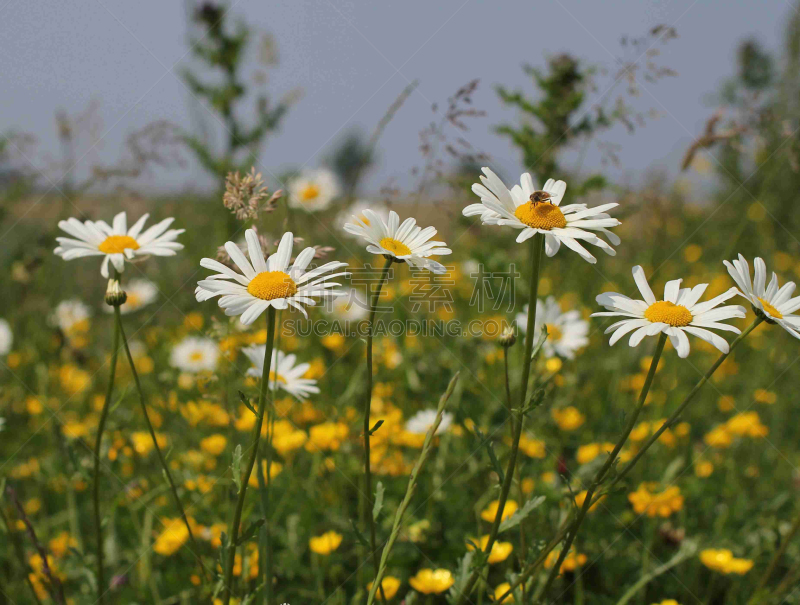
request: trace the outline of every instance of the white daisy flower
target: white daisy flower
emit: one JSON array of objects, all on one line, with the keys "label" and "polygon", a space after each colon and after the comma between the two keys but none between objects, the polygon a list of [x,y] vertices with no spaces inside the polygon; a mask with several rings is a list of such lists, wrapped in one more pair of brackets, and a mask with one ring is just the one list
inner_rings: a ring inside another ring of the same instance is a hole
[{"label": "white daisy flower", "polygon": [[[418,411],[415,415],[408,419],[404,427],[406,431],[413,434],[424,435],[434,423],[437,415],[437,410],[433,409]],[[437,429],[436,434],[447,431],[452,422],[453,415],[445,411],[442,415],[441,421]]]},{"label": "white daisy flower", "polygon": [[194,373],[215,370],[220,354],[218,343],[212,339],[197,337],[187,337],[173,347],[170,357],[170,365],[183,372]]},{"label": "white daisy flower", "polygon": [[77,298],[60,302],[55,308],[51,315],[49,320],[51,325],[58,327],[65,334],[69,334],[76,330],[82,331],[88,328],[88,321],[92,314],[91,308]]},{"label": "white daisy flower", "polygon": [[367,210],[371,210],[383,218],[388,215],[388,210],[381,205],[365,200],[357,200],[346,209],[339,213],[336,220],[336,225],[338,229],[343,231],[352,237],[360,237],[345,230],[345,226],[351,219],[354,216],[363,222],[369,224],[369,220],[364,213]]},{"label": "white daisy flower", "polygon": [[[308,362],[295,365],[296,358],[294,354],[287,354],[273,349],[270,368],[269,385],[272,390],[282,389],[301,400],[307,399],[310,394],[320,393],[316,380],[303,377],[311,366]],[[266,349],[266,345],[253,345],[242,349],[242,352],[249,358],[254,367],[247,370],[247,375],[262,378]]]},{"label": "white daisy flower", "polygon": [[149,214],[145,214],[128,230],[125,211],[115,215],[111,227],[105,221],[88,221],[82,222],[75,218],[58,222],[59,227],[72,238],[60,237],[56,238],[59,245],[53,252],[66,260],[89,256],[104,256],[100,272],[105,279],[109,277],[108,265],[110,261],[118,272],[123,272],[125,261],[149,255],[160,256],[172,256],[184,246],[174,240],[185,230],[181,229],[168,229],[174,218],[167,218],[143,232],[142,230]]},{"label": "white daisy flower", "polygon": [[310,212],[320,211],[328,207],[333,200],[341,194],[341,188],[335,174],[330,170],[322,168],[311,170],[305,170],[288,183],[289,205],[295,208],[302,208]]},{"label": "white daisy flower", "polygon": [[294,235],[290,232],[285,233],[280,242],[277,251],[265,260],[255,229],[248,229],[245,233],[250,261],[234,242],[227,242],[224,247],[242,275],[211,258],[203,258],[200,263],[202,267],[219,272],[199,282],[194,294],[199,303],[220,295],[219,305],[229,317],[240,315],[241,324],[250,325],[270,306],[280,310],[292,306],[308,317],[303,305],[315,306],[314,298],[330,298],[343,295],[344,292],[331,289],[342,284],[327,281],[335,277],[348,274],[344,272],[325,274],[348,265],[341,262],[329,262],[310,270],[306,271],[315,254],[314,247],[307,247],[297,256],[294,263],[290,266]]},{"label": "white daisy flower", "polygon": [[350,321],[357,322],[366,319],[369,314],[369,304],[362,293],[357,288],[352,288],[342,296],[326,302],[326,310],[337,319],[344,321]]},{"label": "white daisy flower", "polygon": [[472,204],[463,209],[464,216],[481,215],[482,224],[508,226],[522,230],[516,240],[520,244],[540,232],[545,236],[545,250],[548,257],[555,256],[562,243],[591,263],[596,263],[596,258],[581,245],[578,240],[600,247],[609,255],[614,255],[615,251],[610,245],[596,235],[595,231],[605,234],[614,245],[620,244],[619,238],[607,229],[621,224],[618,220],[610,217],[606,211],[616,207],[618,203],[610,203],[591,208],[583,204],[560,205],[566,189],[566,182],[549,179],[541,190],[537,190],[529,173],[521,175],[521,185],[516,185],[509,190],[494,172],[484,166],[483,170],[484,176],[480,177],[483,184],[473,184],[472,191],[481,198],[481,203]]},{"label": "white daisy flower", "polygon": [[[126,301],[120,308],[121,314],[126,314],[134,312],[154,302],[158,295],[158,288],[154,283],[146,279],[133,279],[125,284],[124,289],[127,296]],[[102,308],[108,313],[113,313],[113,307],[106,305]]]},{"label": "white daisy flower", "polygon": [[[546,356],[550,357],[558,355],[567,359],[574,359],[576,352],[588,344],[589,322],[581,318],[580,311],[573,310],[563,313],[558,302],[554,297],[549,296],[544,303],[537,299],[536,319],[534,333],[539,334],[543,324],[547,327],[548,337],[543,346],[543,350]],[[529,306],[525,305],[524,312],[517,315],[516,322],[523,334],[527,328],[528,312]]]},{"label": "white daisy flower", "polygon": [[427,269],[435,273],[445,273],[445,266],[427,257],[434,255],[449,255],[452,251],[442,242],[429,240],[438,232],[434,227],[422,228],[416,225],[416,219],[408,218],[400,224],[398,213],[390,210],[387,224],[375,211],[367,209],[363,212],[364,219],[353,216],[354,223],[347,223],[344,228],[347,232],[362,237],[368,241],[367,251],[373,254],[380,254],[419,268]]},{"label": "white daisy flower", "polygon": [[610,311],[594,313],[591,317],[610,316],[620,316],[629,318],[617,322],[606,328],[605,333],[614,332],[608,344],[613,345],[626,334],[633,332],[628,343],[632,347],[637,346],[645,336],[652,336],[663,332],[667,334],[681,359],[687,357],[690,349],[687,332],[708,342],[724,353],[729,353],[729,345],[724,339],[710,331],[709,328],[729,331],[738,334],[740,329],[720,322],[728,319],[745,317],[745,309],[737,305],[717,306],[739,293],[735,287],[710,300],[697,303],[709,284],[700,284],[692,288],[680,289],[681,279],[666,282],[664,300],[657,301],[648,283],[641,265],[633,269],[633,277],[644,300],[635,300],[618,293],[603,293],[596,297],[597,302]]},{"label": "white daisy flower", "polygon": [[800,338],[800,316],[791,314],[800,308],[800,296],[791,298],[796,286],[794,282],[788,282],[779,288],[777,275],[773,272],[769,285],[765,285],[767,273],[764,261],[758,257],[754,259],[755,274],[754,279],[751,283],[749,264],[740,253],[738,259],[731,262],[723,261],[729,273],[739,287],[736,293],[749,300],[756,314],[761,316],[769,323],[778,324],[796,338]]},{"label": "white daisy flower", "polygon": [[0,356],[6,356],[11,350],[13,342],[13,333],[7,320],[4,319],[0,319]]}]

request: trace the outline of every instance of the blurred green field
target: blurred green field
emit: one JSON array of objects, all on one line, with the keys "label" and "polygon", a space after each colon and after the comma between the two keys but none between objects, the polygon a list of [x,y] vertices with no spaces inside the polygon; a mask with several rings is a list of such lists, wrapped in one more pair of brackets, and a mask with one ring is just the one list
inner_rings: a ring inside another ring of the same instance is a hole
[{"label": "blurred green field", "polygon": [[[325,247],[325,259],[373,269],[343,281],[367,299],[383,260],[341,227],[349,209],[364,210],[354,187],[317,212],[288,206],[285,197],[254,221],[238,221],[221,202],[222,193],[145,199],[105,194],[43,197],[35,187],[3,190],[0,304],[14,340],[0,359],[0,480],[4,482],[0,603],[60,602],[59,584],[68,603],[141,603],[214,603],[223,533],[228,532],[238,492],[231,465],[237,445],[247,449],[255,417],[239,397],[257,400],[259,381],[245,374],[252,364],[240,349],[267,340],[263,316],[249,328],[226,316],[214,301],[196,302],[195,285],[210,273],[198,264],[253,225],[272,243],[289,229],[307,245]],[[466,603],[488,603],[541,553],[562,522],[580,509],[583,495],[631,415],[647,373],[656,338],[631,349],[626,338],[610,348],[603,331],[613,321],[592,317],[598,293],[616,291],[638,298],[630,268],[641,264],[657,296],[670,279],[682,278],[684,288],[707,282],[706,300],[735,285],[721,261],[760,256],[783,283],[800,279],[800,224],[796,211],[797,79],[775,77],[756,90],[744,65],[727,94],[745,130],[688,158],[688,174],[714,173],[700,188],[687,179],[654,177],[635,189],[570,170],[555,151],[533,179],[562,178],[568,182],[565,203],[616,203],[618,253],[589,264],[564,246],[555,257],[543,259],[538,294],[589,321],[588,343],[573,357],[539,354],[530,378],[542,390],[543,402],[527,413],[510,498],[519,510],[538,502],[506,530]],[[554,584],[542,595],[558,547],[514,598],[526,602],[594,604],[800,603],[800,541],[797,537],[800,443],[796,416],[799,341],[778,326],[763,323],[728,357],[674,427],[665,432],[629,475],[592,507]],[[462,216],[462,208],[478,201],[468,188],[479,179],[479,165],[465,161],[431,178],[447,193],[370,198],[369,204],[434,227],[454,253],[438,259],[449,269],[441,278],[395,263],[379,319],[480,327],[486,335],[378,333],[370,426],[382,419],[371,440],[377,540],[383,548],[423,442],[405,423],[421,411],[434,409],[456,372],[460,377],[445,407],[452,422],[436,436],[387,564],[386,598],[396,603],[452,603],[476,564],[471,542],[488,534],[512,443],[498,325],[512,324],[529,300],[529,246],[513,242],[517,232]],[[279,389],[270,408],[274,431],[262,455],[273,457],[268,492],[252,476],[241,525],[266,520],[237,551],[232,591],[240,603],[365,603],[374,570],[363,545],[370,532],[358,510],[363,478],[363,407],[367,386],[364,338],[334,333],[296,336],[288,331],[301,314],[283,311],[276,347],[310,366],[304,376],[315,380],[321,392],[299,399]],[[154,425],[198,543],[192,544],[171,495],[145,423],[130,369],[121,356],[100,459],[106,589],[98,586],[92,498],[93,450],[107,385],[114,325],[97,256],[66,262],[54,254],[59,219],[110,220],[124,209],[130,223],[147,211],[150,225],[173,216],[184,248],[175,256],[125,264],[122,286],[144,278],[156,286],[153,297],[122,317]],[[692,337],[690,357],[681,360],[668,342],[642,414],[620,454],[624,465],[672,413],[720,354],[712,346]],[[523,336],[509,350],[510,382],[515,398],[522,378]],[[366,313],[309,308],[311,320],[366,322]],[[175,348],[188,338],[209,339],[211,349],[176,361]],[[522,153],[536,155],[556,138],[552,132],[533,141]],[[778,63],[795,76],[791,47]],[[756,318],[749,305],[747,318],[730,322],[742,330]],[[544,89],[545,98],[560,98],[561,90]],[[447,569],[431,580],[424,570]],[[502,175],[509,186],[519,175]]]}]

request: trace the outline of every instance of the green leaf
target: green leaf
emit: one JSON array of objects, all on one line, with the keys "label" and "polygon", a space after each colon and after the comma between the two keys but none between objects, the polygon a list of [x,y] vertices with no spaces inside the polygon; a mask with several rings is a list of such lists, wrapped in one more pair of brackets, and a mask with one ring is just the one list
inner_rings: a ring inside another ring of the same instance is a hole
[{"label": "green leaf", "polygon": [[535,509],[545,501],[545,496],[539,496],[539,497],[528,500],[522,508],[517,510],[514,514],[505,520],[500,524],[499,531],[501,533],[518,525]]},{"label": "green leaf", "polygon": [[232,463],[233,479],[237,487],[237,494],[241,492],[242,486],[242,479],[241,464],[243,455],[242,454],[242,448],[239,443],[234,450]]},{"label": "green leaf", "polygon": [[384,422],[384,420],[380,418],[369,431],[370,436],[373,436],[376,431],[381,427]]},{"label": "green leaf", "polygon": [[352,528],[358,542],[362,545],[369,548],[369,544],[366,539],[360,531],[357,526],[355,520],[350,518]]},{"label": "green leaf", "polygon": [[238,392],[240,399],[245,406],[257,417],[259,415],[256,409],[249,400],[244,393],[240,390]]},{"label": "green leaf", "polygon": [[499,483],[503,484],[505,479],[505,475],[493,449],[493,445],[490,439],[486,438],[484,435],[476,425],[475,431],[482,445],[485,446],[493,468],[499,477]]},{"label": "green leaf", "polygon": [[383,504],[384,496],[384,487],[382,482],[378,481],[376,488],[376,494],[373,508],[372,512],[373,520],[377,520],[378,517]]},{"label": "green leaf", "polygon": [[244,531],[237,541],[237,546],[238,546],[254,538],[260,527],[264,525],[265,521],[265,518],[260,518],[248,526]]}]

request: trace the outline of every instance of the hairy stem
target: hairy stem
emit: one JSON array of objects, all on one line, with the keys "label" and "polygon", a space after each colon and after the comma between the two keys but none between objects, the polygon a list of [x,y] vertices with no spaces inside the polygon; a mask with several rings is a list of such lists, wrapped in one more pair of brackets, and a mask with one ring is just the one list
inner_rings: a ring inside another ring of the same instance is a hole
[{"label": "hairy stem", "polygon": [[666,343],[667,335],[661,332],[645,382],[640,393],[636,409],[629,419],[622,435],[604,463],[595,476],[592,483],[587,491],[583,504],[571,528],[557,560],[552,568],[542,592],[545,598],[556,577],[559,575],[561,566],[568,553],[575,538],[591,506],[594,493],[603,481],[606,475],[611,468],[634,427],[642,410],[655,375],[659,361]]},{"label": "hairy stem", "polygon": [[[106,395],[98,426],[94,452],[93,497],[93,506],[96,541],[97,571],[97,580],[98,604],[103,605],[106,586],[104,565],[103,536],[101,518],[99,488],[100,478],[100,460],[102,439],[112,399],[120,340],[120,333],[119,324],[115,321],[112,353],[111,354],[111,364]],[[118,306],[114,308],[115,313],[119,312]]]},{"label": "hairy stem", "polygon": [[[371,401],[373,385],[373,342],[374,322],[381,291],[387,279],[393,261],[391,257],[387,257],[376,291],[373,294],[370,306],[366,350],[367,376],[367,385],[363,415],[364,451],[364,492],[361,496],[362,504],[360,508],[362,525],[367,519],[370,531],[370,544],[371,556],[373,563],[374,577],[377,577],[379,566],[377,552],[375,523],[372,513],[373,506],[370,455],[370,425]],[[380,586],[381,596],[385,603],[385,598],[383,587]]]},{"label": "hairy stem", "polygon": [[[524,352],[519,408],[512,416],[513,430],[513,436],[510,455],[498,503],[498,508],[483,553],[489,554],[498,535],[503,516],[503,512],[513,480],[523,422],[523,410],[526,403],[535,334],[535,323],[541,258],[544,246],[544,235],[536,234],[530,241],[530,278],[528,304],[529,302]],[[480,575],[482,566],[478,564],[472,572],[455,604],[462,605],[474,587]]]},{"label": "hairy stem", "polygon": [[258,413],[251,438],[250,453],[233,517],[229,530],[230,540],[227,556],[224,578],[224,595],[222,601],[224,605],[229,605],[232,594],[232,583],[235,558],[236,546],[247,487],[258,453],[258,449],[266,406],[272,354],[275,334],[275,308],[270,306],[267,312],[267,339],[261,379]]},{"label": "hairy stem", "polygon": [[208,580],[208,574],[199,555],[200,550],[194,536],[186,514],[162,451],[157,441],[157,437],[148,412],[144,393],[127,340],[121,318],[120,309],[117,305],[114,309],[116,323],[134,380],[143,414],[156,452],[161,466],[169,484],[174,500],[186,527],[193,548],[193,552],[201,568],[204,577]]},{"label": "hairy stem", "polygon": [[391,532],[382,552],[378,572],[374,580],[368,596],[367,605],[373,605],[378,589],[382,589],[382,584],[388,561],[389,555],[400,532],[401,523],[415,491],[420,472],[426,461],[432,448],[433,439],[441,421],[446,404],[452,394],[460,374],[456,373],[451,380],[445,392],[440,398],[434,422],[427,432],[420,455],[411,473],[405,495],[402,502],[396,512]]}]

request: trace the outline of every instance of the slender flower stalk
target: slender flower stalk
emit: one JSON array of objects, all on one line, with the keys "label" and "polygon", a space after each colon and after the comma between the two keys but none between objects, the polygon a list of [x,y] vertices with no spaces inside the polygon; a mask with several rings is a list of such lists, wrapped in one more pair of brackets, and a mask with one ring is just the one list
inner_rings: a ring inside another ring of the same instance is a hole
[{"label": "slender flower stalk", "polygon": [[[604,492],[608,492],[631,471],[635,465],[666,430],[675,425],[681,415],[692,401],[696,395],[741,341],[751,333],[764,319],[757,317],[755,321],[731,342],[728,353],[722,353],[715,362],[691,390],[683,401],[655,433],[649,438],[630,462],[618,472]],[[567,535],[576,522],[567,520],[563,523],[554,537],[540,553],[536,560],[521,572],[517,580],[511,584],[506,594],[500,596],[497,600],[501,602],[519,586],[533,576],[543,563],[546,557]],[[595,495],[590,499],[588,495],[584,501],[585,506],[587,501],[589,508],[597,502],[605,494],[601,493]]]},{"label": "slender flower stalk", "polygon": [[124,330],[119,306],[115,306],[114,311],[116,324],[131,370],[139,397],[141,407],[152,441],[163,471],[168,481],[175,502],[185,525],[197,559],[205,578],[208,579],[208,573],[199,556],[200,551],[191,528],[188,518],[177,491],[173,478],[160,447],[148,412],[144,393],[141,383],[128,343]]},{"label": "slender flower stalk", "polygon": [[[513,480],[519,445],[524,419],[523,411],[526,403],[535,334],[536,308],[536,302],[538,294],[540,263],[544,245],[544,236],[538,232],[531,240],[530,247],[530,272],[529,309],[525,341],[519,407],[512,416],[513,430],[513,436],[510,455],[501,491],[497,511],[484,550],[484,555],[490,553],[498,535],[504,509]],[[482,567],[478,565],[473,570],[455,604],[461,605],[471,592],[480,576]]]},{"label": "slender flower stalk", "polygon": [[[96,542],[97,570],[97,584],[98,602],[102,605],[105,601],[104,596],[106,589],[104,566],[103,539],[101,520],[99,489],[100,477],[100,460],[102,439],[112,399],[119,347],[120,335],[119,324],[115,321],[112,353],[107,391],[98,426],[94,452],[93,501]],[[120,305],[125,302],[125,294],[119,289],[119,272],[115,271],[115,278],[109,281],[109,286],[106,296],[106,301],[118,314]]]},{"label": "slender flower stalk", "polygon": [[[412,470],[405,495],[402,502],[396,511],[390,536],[384,547],[381,555],[379,568],[369,593],[366,605],[373,605],[379,586],[382,590],[383,579],[386,571],[389,555],[400,532],[400,527],[417,486],[419,474],[427,459],[432,448],[433,439],[440,425],[446,404],[454,390],[459,378],[459,373],[456,373],[451,380],[445,392],[440,398],[435,419],[427,431],[420,455]],[[385,598],[382,603],[386,603]]]},{"label": "slender flower stalk", "polygon": [[[6,533],[9,537],[13,545],[17,559],[23,571],[23,575],[30,589],[34,599],[37,605],[43,605],[34,586],[31,580],[32,574],[32,570],[26,560],[24,550],[18,535],[15,529],[11,525],[8,518],[5,513],[2,506],[0,506],[0,516],[6,529]],[[4,490],[0,489],[0,498]]]},{"label": "slender flower stalk", "polygon": [[545,598],[556,577],[559,575],[561,566],[568,554],[574,540],[590,508],[595,491],[599,488],[612,466],[634,427],[643,408],[657,369],[668,335],[662,331],[658,341],[645,382],[640,393],[636,409],[630,418],[619,440],[603,465],[596,474],[588,490],[581,508],[571,528],[557,560],[552,568],[542,592]]},{"label": "slender flower stalk", "polygon": [[[761,598],[765,596],[761,594],[787,548],[789,544],[794,538],[800,530],[800,514],[798,514],[795,519],[789,531],[783,539],[779,547],[774,554],[767,568],[759,581],[752,597],[748,602],[748,605],[754,605],[759,602]],[[776,596],[780,596],[780,593],[776,593]]]},{"label": "slender flower stalk", "polygon": [[684,400],[666,421],[662,425],[645,443],[639,451],[614,479],[609,486],[609,489],[618,483],[633,467],[649,448],[656,442],[663,432],[673,426],[686,408],[690,404],[694,397],[710,378],[719,367],[727,358],[736,346],[762,322],[763,318],[757,317],[755,321],[731,343],[728,352],[721,354],[715,362],[691,390]]},{"label": "slender flower stalk", "polygon": [[[369,316],[366,351],[367,367],[367,387],[364,408],[363,428],[364,438],[364,491],[361,495],[362,504],[360,508],[362,525],[368,518],[370,533],[370,546],[375,578],[377,578],[379,567],[377,551],[375,523],[372,513],[373,504],[372,497],[372,487],[370,461],[370,428],[371,401],[373,386],[373,344],[374,322],[381,291],[388,278],[390,269],[393,262],[392,257],[387,257],[377,288],[372,297]],[[385,603],[385,597],[382,586],[380,586],[382,599]]]},{"label": "slender flower stalk", "polygon": [[267,395],[275,333],[276,311],[274,306],[269,306],[267,313],[267,340],[261,379],[261,383],[258,412],[252,434],[249,458],[242,478],[241,487],[229,532],[230,538],[224,576],[224,595],[222,601],[224,605],[229,605],[232,594],[233,571],[236,551],[236,546],[247,487],[257,457],[261,433],[267,402]]}]

